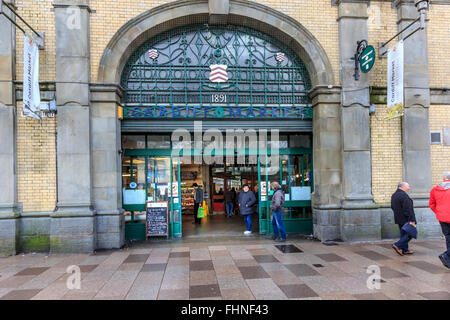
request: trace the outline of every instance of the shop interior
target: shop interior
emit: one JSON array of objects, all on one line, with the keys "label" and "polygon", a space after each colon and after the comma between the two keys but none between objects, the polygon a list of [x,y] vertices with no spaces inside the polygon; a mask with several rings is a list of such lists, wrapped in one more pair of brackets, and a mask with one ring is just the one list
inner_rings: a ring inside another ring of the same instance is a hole
[{"label": "shop interior", "polygon": [[[181,210],[181,215],[173,213],[173,217],[181,217],[182,231],[182,237],[199,236],[220,236],[241,235],[246,228],[242,216],[238,213],[237,198],[244,184],[248,184],[258,199],[258,168],[257,163],[246,160],[244,164],[238,164],[236,157],[233,162],[224,157],[223,163],[205,164],[194,164],[192,157],[190,163],[185,163],[182,158],[176,163],[174,158],[167,154],[148,156],[138,154],[140,149],[154,150],[171,148],[170,136],[127,135],[122,137],[122,148],[136,152],[130,156],[126,154],[122,157],[122,181],[124,200],[124,208],[128,208],[125,213],[125,222],[140,221],[145,222],[145,207],[140,208],[147,201],[173,201],[174,209]],[[269,181],[280,181],[286,194],[286,200],[295,200],[293,191],[296,186],[311,185],[312,158],[292,155],[281,156],[280,163],[282,167],[281,174],[268,175]],[[193,212],[194,206],[194,182],[203,189],[206,214],[200,225],[193,224],[194,220]],[[281,147],[311,147],[311,136],[290,136],[289,140],[281,136]],[[233,189],[237,194],[232,217],[226,217],[225,192]],[[311,216],[311,208],[287,208],[286,217],[293,218],[307,218]],[[255,204],[253,218],[253,231],[256,235],[259,230],[257,207]],[[261,194],[262,202],[266,196]],[[133,196],[125,196],[126,192]],[[292,189],[291,195],[287,191]]]}]

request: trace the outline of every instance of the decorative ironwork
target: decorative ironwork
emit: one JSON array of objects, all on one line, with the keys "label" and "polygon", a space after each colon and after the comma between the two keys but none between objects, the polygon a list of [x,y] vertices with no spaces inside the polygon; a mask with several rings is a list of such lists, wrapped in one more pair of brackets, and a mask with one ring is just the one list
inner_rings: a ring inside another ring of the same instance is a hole
[{"label": "decorative ironwork", "polygon": [[125,90],[124,101],[124,118],[146,118],[177,117],[209,118],[213,117],[238,118],[254,117],[259,118],[271,117],[284,118],[313,118],[309,103],[308,92],[311,87],[309,74],[300,58],[290,49],[277,40],[255,30],[232,25],[222,26],[194,25],[163,33],[153,38],[141,46],[132,54],[123,71],[121,84]]}]

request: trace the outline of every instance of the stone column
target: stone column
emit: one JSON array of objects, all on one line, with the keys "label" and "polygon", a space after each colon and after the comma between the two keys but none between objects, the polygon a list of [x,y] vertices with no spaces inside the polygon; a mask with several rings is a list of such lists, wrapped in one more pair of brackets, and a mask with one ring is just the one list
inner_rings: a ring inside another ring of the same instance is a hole
[{"label": "stone column", "polygon": [[[13,24],[2,15],[0,15],[0,120],[0,212],[0,256],[13,255],[17,253],[18,247],[19,223],[19,210],[17,204],[16,154],[16,132],[15,123],[16,119],[15,108],[16,103],[14,86],[15,72],[15,28]],[[10,17],[14,19],[14,16],[7,7],[3,6],[4,12]],[[14,4],[14,1],[5,1],[8,3]]]},{"label": "stone column", "polygon": [[91,125],[92,157],[92,186],[93,202],[96,213],[96,227],[97,235],[96,248],[119,248],[124,244],[125,228],[122,204],[121,158],[119,154],[121,147],[121,137],[120,122],[118,119],[117,110],[122,94],[122,90],[119,86],[112,84],[96,83],[90,85],[91,95],[91,116],[90,121]]},{"label": "stone column", "polygon": [[[403,179],[411,185],[410,195],[414,202],[416,217],[420,226],[420,237],[439,236],[440,230],[434,215],[428,207],[429,193],[432,187],[431,176],[430,134],[429,125],[430,90],[429,85],[427,34],[426,29],[415,33],[404,42],[404,96],[405,110],[402,122],[403,171]],[[395,4],[397,8],[398,18],[397,23],[400,31],[419,16],[413,0],[396,0]],[[419,26],[419,22],[418,21],[398,38],[403,38]]]},{"label": "stone column", "polygon": [[342,87],[341,102],[342,143],[343,185],[343,210],[341,216],[341,235],[343,240],[374,240],[381,239],[380,212],[373,199],[372,187],[370,129],[369,108],[370,102],[368,74],[360,72],[360,79],[355,81],[355,60],[351,60],[356,53],[357,41],[368,40],[367,15],[367,1],[361,0],[338,0],[338,15],[340,62],[340,78]]},{"label": "stone column", "polygon": [[340,229],[339,225],[340,221],[342,190],[342,157],[340,107],[340,88],[316,87],[311,91],[310,96],[313,108],[313,157],[314,179],[314,192],[312,200],[313,212],[314,236],[323,241],[341,239]]},{"label": "stone column", "polygon": [[90,111],[89,84],[90,78],[89,9],[87,1],[54,1],[56,36],[56,93],[58,110],[57,141],[57,210],[52,214],[50,236],[50,252],[92,252],[95,247],[95,235],[94,212],[91,207],[91,169],[90,146],[90,126],[89,117]]}]

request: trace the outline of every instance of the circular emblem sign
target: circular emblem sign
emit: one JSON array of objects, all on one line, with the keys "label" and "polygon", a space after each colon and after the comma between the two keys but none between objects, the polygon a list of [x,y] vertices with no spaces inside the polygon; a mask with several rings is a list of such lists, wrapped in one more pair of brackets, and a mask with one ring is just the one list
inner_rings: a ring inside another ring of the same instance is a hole
[{"label": "circular emblem sign", "polygon": [[130,188],[135,189],[137,186],[138,185],[134,182],[131,182],[130,184]]},{"label": "circular emblem sign", "polygon": [[365,48],[360,57],[360,67],[361,71],[365,73],[369,72],[372,68],[374,64],[375,60],[375,50],[373,46],[370,45]]}]

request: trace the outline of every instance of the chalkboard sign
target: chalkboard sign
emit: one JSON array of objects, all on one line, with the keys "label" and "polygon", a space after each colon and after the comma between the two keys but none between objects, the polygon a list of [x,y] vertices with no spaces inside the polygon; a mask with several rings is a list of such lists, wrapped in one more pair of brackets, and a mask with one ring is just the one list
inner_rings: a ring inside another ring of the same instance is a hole
[{"label": "chalkboard sign", "polygon": [[166,236],[168,239],[169,233],[168,205],[168,201],[162,202],[158,202],[148,201],[146,204],[146,237],[157,236]]}]

